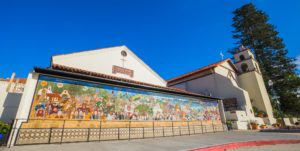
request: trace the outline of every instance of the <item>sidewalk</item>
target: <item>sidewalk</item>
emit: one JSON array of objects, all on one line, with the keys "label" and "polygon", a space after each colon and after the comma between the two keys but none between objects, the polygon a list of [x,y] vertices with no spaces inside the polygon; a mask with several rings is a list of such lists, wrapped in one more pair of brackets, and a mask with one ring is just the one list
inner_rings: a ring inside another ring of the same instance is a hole
[{"label": "sidewalk", "polygon": [[81,150],[96,151],[102,150],[109,151],[141,151],[139,150],[148,151],[164,151],[168,150],[172,151],[181,150],[186,150],[204,147],[215,145],[228,143],[242,141],[260,140],[289,139],[300,139],[300,133],[270,133],[272,132],[265,133],[261,132],[241,131],[233,131],[229,132],[210,133],[195,135],[187,136],[167,137],[157,138],[143,139],[115,141],[109,141],[82,143],[74,143],[43,145],[35,145],[17,146],[10,148],[4,148],[5,151],[11,150],[12,151],[83,151]]}]

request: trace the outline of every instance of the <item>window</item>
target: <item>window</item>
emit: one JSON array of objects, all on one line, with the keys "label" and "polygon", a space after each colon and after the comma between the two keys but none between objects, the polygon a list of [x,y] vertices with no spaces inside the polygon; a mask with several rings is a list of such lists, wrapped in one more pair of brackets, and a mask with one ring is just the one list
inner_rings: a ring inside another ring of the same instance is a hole
[{"label": "window", "polygon": [[241,61],[245,60],[245,59],[244,55],[240,55],[239,57]]},{"label": "window", "polygon": [[125,57],[127,56],[127,52],[123,50],[122,49],[121,54],[124,58]]},{"label": "window", "polygon": [[244,62],[241,66],[242,71],[244,72],[248,71],[248,65],[245,63]]}]

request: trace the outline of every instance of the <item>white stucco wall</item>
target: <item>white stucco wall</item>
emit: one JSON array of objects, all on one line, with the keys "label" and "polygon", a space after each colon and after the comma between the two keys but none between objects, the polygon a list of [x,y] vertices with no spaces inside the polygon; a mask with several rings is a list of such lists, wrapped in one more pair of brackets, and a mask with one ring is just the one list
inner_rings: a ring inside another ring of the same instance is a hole
[{"label": "white stucco wall", "polygon": [[173,86],[172,87],[180,88],[191,92],[197,93],[201,93],[206,95],[210,94],[214,97],[217,97],[222,99],[231,98],[236,98],[240,110],[244,110],[246,114],[244,120],[248,121],[252,119],[254,119],[254,115],[250,99],[248,92],[243,89],[239,86],[239,82],[236,73],[235,73],[233,68],[227,63],[225,63],[221,65],[223,66],[219,66],[214,69],[215,73],[184,82]]},{"label": "white stucco wall", "polygon": [[38,79],[38,76],[39,74],[32,72],[30,73],[29,73],[26,84],[24,90],[23,95],[21,99],[19,110],[18,110],[16,118],[19,119],[27,119],[28,117],[31,105],[35,90]]},{"label": "white stucco wall", "polygon": [[247,51],[242,51],[238,53],[234,54],[234,58],[237,62],[241,61],[240,58],[240,57],[242,54],[245,58],[246,59],[250,57],[254,58],[254,57],[253,53],[249,50],[245,50]]},{"label": "white stucco wall", "polygon": [[196,93],[204,94],[209,96],[210,95],[216,97],[218,97],[218,89],[217,89],[215,84],[214,77],[211,75],[207,75],[209,76],[206,76],[199,78],[188,81],[185,82],[174,86],[175,87],[179,88],[183,88],[183,84],[185,87],[184,91],[185,90]]},{"label": "white stucco wall", "polygon": [[226,119],[227,121],[224,108],[223,101],[222,100],[218,100],[218,105],[220,113],[221,121],[224,123],[226,123]]},{"label": "white stucco wall", "polygon": [[[125,46],[120,46],[114,47],[107,48],[81,52],[62,55],[53,56],[52,60],[53,64],[58,64],[76,68],[105,74],[115,76],[121,77],[143,82],[162,86],[166,86],[165,80],[163,79],[148,66],[140,59],[130,50]],[[120,73],[114,74],[112,72],[112,66],[114,65],[118,66],[123,67],[123,61],[120,59],[125,59],[124,68],[130,69],[134,71],[134,75],[133,77],[123,74],[118,74]],[[121,54],[122,49],[127,52],[127,56],[123,58]]]},{"label": "white stucco wall", "polygon": [[237,76],[234,70],[228,62],[223,63],[222,65],[215,68],[215,72],[218,74],[228,78],[235,87],[239,87]]},{"label": "white stucco wall", "polygon": [[[183,90],[191,91],[189,92],[199,93],[207,95],[209,93],[214,97],[218,97],[222,99],[231,98],[237,98],[238,104],[242,110],[246,110],[248,115],[251,117],[254,117],[254,114],[250,111],[252,108],[249,95],[248,95],[247,91],[233,85],[231,80],[227,78],[220,75],[213,74],[211,75],[185,82],[186,88]],[[181,87],[176,85],[172,87],[183,88]]]},{"label": "white stucco wall", "polygon": [[29,73],[22,97],[20,103],[16,116],[16,119],[13,126],[14,130],[11,133],[10,139],[8,141],[8,146],[13,146],[16,138],[18,129],[21,125],[21,123],[27,121],[30,111],[30,109],[36,86],[38,79],[38,74],[36,73],[30,72],[32,73]]},{"label": "white stucco wall", "polygon": [[239,62],[235,64],[240,72],[243,72],[241,66],[241,65],[245,63],[246,64],[248,65],[248,70],[251,71],[255,70],[259,72],[261,72],[258,64],[255,60],[251,59],[247,60],[244,61],[240,62]]},{"label": "white stucco wall", "polygon": [[[224,98],[222,99],[229,98],[236,98],[239,106],[241,107],[241,109],[246,111],[247,115],[250,119],[254,117],[254,115],[250,98],[248,92],[243,89],[239,86],[239,84],[236,73],[231,70],[226,69],[221,66],[219,66],[215,68],[215,70],[216,74],[214,74],[218,89],[218,93],[219,97]],[[229,73],[230,71],[231,75],[229,77]]]},{"label": "white stucco wall", "polygon": [[188,89],[187,88],[187,83],[181,83],[177,84],[173,86],[172,87],[184,90]]},{"label": "white stucco wall", "polygon": [[4,108],[3,105],[5,101],[7,95],[6,88],[7,88],[8,82],[2,81],[0,81],[0,114],[1,116]]},{"label": "white stucco wall", "polygon": [[[22,93],[17,93],[7,92],[7,87],[9,84],[9,82],[5,81],[0,81],[0,117],[1,121],[3,121],[7,123],[11,123],[14,118],[15,120],[16,115],[19,105],[22,95]],[[15,85],[14,82],[11,86],[12,87],[16,86]]]},{"label": "white stucco wall", "polygon": [[247,115],[245,111],[237,111],[233,112],[227,111],[225,113],[228,120],[233,120],[244,121],[248,121]]},{"label": "white stucco wall", "polygon": [[270,100],[264,83],[262,76],[258,73],[254,71],[252,72],[250,72],[242,74],[239,76],[239,80],[241,84],[241,88],[242,87],[246,90],[247,90],[250,96],[251,100],[253,100],[253,105],[259,109],[267,113],[270,120],[270,124],[274,124],[272,122],[274,121],[273,116],[273,112]]}]

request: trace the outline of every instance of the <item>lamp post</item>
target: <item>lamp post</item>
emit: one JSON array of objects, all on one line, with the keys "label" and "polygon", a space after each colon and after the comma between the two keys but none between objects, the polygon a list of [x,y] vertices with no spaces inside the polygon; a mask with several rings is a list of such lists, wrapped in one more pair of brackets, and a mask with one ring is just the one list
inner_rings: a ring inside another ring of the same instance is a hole
[{"label": "lamp post", "polygon": [[278,109],[282,122],[282,126],[285,127],[285,124],[283,119],[284,119],[282,111],[280,105],[280,101],[277,99],[281,97],[277,96],[277,95],[273,88],[273,84],[274,84],[272,80],[269,80],[268,82],[269,88],[270,86],[271,92],[272,98],[271,98],[273,102],[273,98],[274,99]]},{"label": "lamp post", "polygon": [[274,84],[272,80],[270,80],[269,79],[268,84],[271,88],[272,91],[273,89],[273,84]]}]

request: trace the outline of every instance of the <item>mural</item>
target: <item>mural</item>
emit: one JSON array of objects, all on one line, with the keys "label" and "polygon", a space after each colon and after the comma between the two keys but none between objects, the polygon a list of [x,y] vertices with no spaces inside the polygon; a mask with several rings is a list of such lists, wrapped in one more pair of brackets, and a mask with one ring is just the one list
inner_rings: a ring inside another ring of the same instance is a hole
[{"label": "mural", "polygon": [[220,118],[217,101],[211,100],[198,99],[167,94],[151,92],[142,90],[137,90],[133,89],[92,83],[44,76],[40,76],[35,93],[30,114],[30,118],[60,119],[97,120],[177,120],[220,120]]}]

